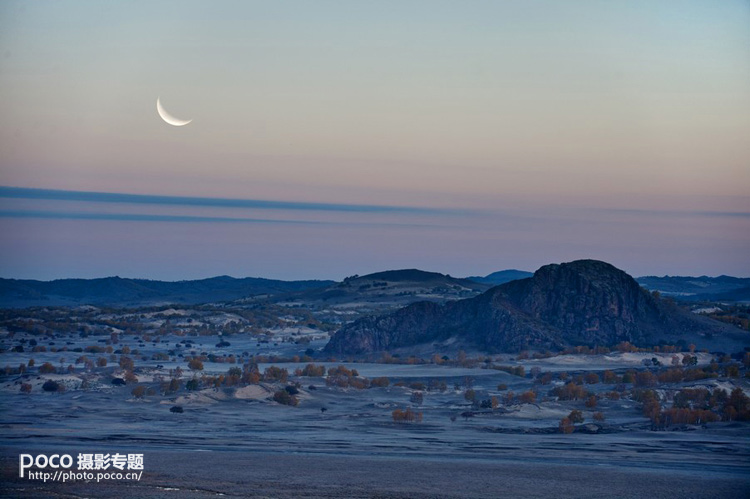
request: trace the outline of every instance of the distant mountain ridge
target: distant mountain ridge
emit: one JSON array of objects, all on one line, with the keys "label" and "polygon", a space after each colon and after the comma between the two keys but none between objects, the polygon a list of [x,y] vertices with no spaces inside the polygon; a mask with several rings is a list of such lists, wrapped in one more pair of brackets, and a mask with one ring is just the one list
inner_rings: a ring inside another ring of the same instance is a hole
[{"label": "distant mountain ridge", "polygon": [[533,272],[524,271],[513,269],[509,269],[507,270],[497,271],[483,277],[479,276],[471,276],[466,278],[466,279],[485,284],[498,285],[515,280],[527,278],[532,276]]},{"label": "distant mountain ridge", "polygon": [[698,277],[682,276],[646,276],[635,278],[639,284],[649,290],[658,291],[662,294],[677,299],[693,301],[750,301],[750,278],[740,278],[723,275],[716,277],[702,276]]},{"label": "distant mountain ridge", "polygon": [[321,305],[334,306],[338,304],[351,303],[379,308],[393,308],[417,301],[426,300],[440,302],[474,296],[488,289],[489,285],[434,272],[423,271],[416,269],[402,269],[379,272],[362,276],[356,275],[348,277],[341,282],[332,284],[326,287],[314,289],[288,297],[280,297],[285,300],[295,300],[309,304],[317,303]]},{"label": "distant mountain ridge", "polygon": [[95,305],[138,306],[169,303],[182,304],[193,304],[235,300],[255,295],[276,294],[296,292],[332,285],[335,281],[286,281],[257,278],[234,278],[227,276],[219,276],[207,279],[179,281],[174,282],[114,277],[94,279],[64,279],[49,281],[0,279],[0,307],[9,308],[19,308],[35,306],[73,306],[86,304]]},{"label": "distant mountain ridge", "polygon": [[568,263],[547,265],[534,272],[533,277],[512,281],[495,287],[475,297],[443,304],[425,302],[415,303],[388,315],[363,318],[341,328],[331,339],[325,350],[330,353],[356,355],[433,344],[438,351],[441,345],[459,345],[488,352],[515,352],[525,349],[557,349],[577,344],[610,346],[625,340],[640,345],[656,344],[661,340],[676,342],[686,335],[692,337],[734,332],[731,328],[718,322],[691,314],[643,289],[631,276],[607,263],[593,260],[581,260]]}]

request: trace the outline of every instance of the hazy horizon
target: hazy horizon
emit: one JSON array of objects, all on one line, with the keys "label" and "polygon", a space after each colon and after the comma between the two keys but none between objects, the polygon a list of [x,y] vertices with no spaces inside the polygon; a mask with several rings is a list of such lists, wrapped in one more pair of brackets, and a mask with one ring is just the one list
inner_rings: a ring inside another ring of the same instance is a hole
[{"label": "hazy horizon", "polygon": [[[750,112],[750,5],[743,1],[627,2],[582,1],[570,4],[543,0],[527,2],[288,2],[179,2],[5,2],[0,5],[0,220],[2,277],[40,279],[114,276],[177,280],[225,275],[293,279],[334,279],[390,269],[417,268],[459,276],[482,275],[509,268],[535,270],[544,264],[591,258],[607,261],[633,275],[750,276]],[[192,123],[179,127],[166,124],[156,112],[157,96],[167,111]]]}]

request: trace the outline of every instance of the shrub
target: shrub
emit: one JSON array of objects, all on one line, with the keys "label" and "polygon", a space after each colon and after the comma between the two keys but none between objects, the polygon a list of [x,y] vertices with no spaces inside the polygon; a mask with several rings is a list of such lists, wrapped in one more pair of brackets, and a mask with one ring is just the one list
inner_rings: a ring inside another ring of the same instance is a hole
[{"label": "shrub", "polygon": [[685,378],[685,374],[682,368],[676,367],[678,368],[671,368],[665,371],[663,371],[658,375],[658,379],[660,383],[677,383],[681,382]]},{"label": "shrub", "polygon": [[297,387],[292,385],[287,385],[289,386],[284,387],[284,390],[291,395],[296,395],[300,392],[299,391]]},{"label": "shrub", "polygon": [[465,391],[464,396],[465,400],[472,402],[475,400],[476,394],[475,390],[471,389],[469,389]]},{"label": "shrub", "polygon": [[342,365],[340,365],[335,368],[329,368],[327,374],[330,376],[335,376],[339,375],[344,376],[358,376],[357,370],[351,370]]},{"label": "shrub", "polygon": [[53,392],[64,391],[62,390],[61,389],[62,385],[52,380],[48,380],[42,385],[42,389],[47,392]]},{"label": "shrub", "polygon": [[169,395],[175,393],[179,391],[181,384],[178,378],[173,378],[167,383],[162,383],[160,388],[164,395]]},{"label": "shrub", "polygon": [[416,391],[411,394],[411,398],[410,399],[412,403],[416,405],[420,405],[423,403],[424,397],[423,392],[420,391]]},{"label": "shrub", "polygon": [[146,390],[146,386],[140,385],[135,387],[134,387],[131,393],[135,398],[143,398],[145,394]]},{"label": "shrub", "polygon": [[389,378],[385,377],[378,377],[371,380],[371,386],[374,387],[388,387],[390,383]]},{"label": "shrub", "polygon": [[741,388],[737,387],[730,394],[724,408],[724,419],[730,421],[737,420],[746,421],[750,420],[750,399],[746,396]]},{"label": "shrub", "polygon": [[555,387],[551,392],[552,395],[557,397],[561,400],[578,400],[588,396],[588,392],[583,386],[570,382],[565,385],[560,387]]},{"label": "shrub", "polygon": [[590,409],[593,409],[597,404],[597,400],[596,396],[592,395],[590,397],[586,399],[585,406]]},{"label": "shrub", "polygon": [[605,417],[603,413],[601,412],[595,412],[593,415],[593,419],[598,422],[603,422],[605,419]]},{"label": "shrub", "polygon": [[569,418],[566,417],[561,419],[559,423],[559,430],[561,433],[568,434],[572,433],[574,430],[574,426],[572,422],[571,422]]},{"label": "shrub", "polygon": [[132,384],[133,383],[137,383],[138,379],[135,375],[131,370],[126,370],[123,376],[123,377],[126,383]]},{"label": "shrub", "polygon": [[634,383],[636,375],[636,372],[632,370],[628,370],[623,374],[622,379],[622,383],[626,384],[630,384]]},{"label": "shrub", "polygon": [[503,391],[508,389],[508,388],[507,384],[498,384],[497,389],[499,391]]},{"label": "shrub", "polygon": [[271,382],[278,381],[286,384],[288,377],[288,373],[287,369],[276,367],[278,366],[270,366],[264,370],[263,376],[263,380],[267,382]]},{"label": "shrub", "polygon": [[183,413],[184,411],[183,407],[179,406],[174,406],[170,408],[170,412],[175,413]]},{"label": "shrub", "polygon": [[423,417],[422,412],[416,412],[409,408],[405,410],[397,409],[392,412],[392,417],[393,421],[398,423],[405,422],[421,422]]},{"label": "shrub", "polygon": [[318,366],[312,363],[307,364],[301,372],[301,376],[312,377],[321,377],[325,375],[325,366]]},{"label": "shrub", "polygon": [[684,388],[674,395],[673,402],[673,407],[679,408],[708,409],[711,397],[709,390],[705,388]]},{"label": "shrub", "polygon": [[134,362],[132,358],[125,356],[121,356],[119,361],[119,365],[121,369],[131,371],[134,369]]},{"label": "shrub", "polygon": [[205,369],[203,363],[199,358],[196,357],[192,358],[188,361],[188,367],[192,370],[197,371]]},{"label": "shrub", "polygon": [[298,399],[290,394],[285,390],[279,390],[274,393],[273,398],[274,401],[280,404],[290,406],[298,406]]},{"label": "shrub", "polygon": [[497,366],[493,366],[494,369],[509,373],[510,374],[521,377],[525,377],[525,370],[523,366],[518,366],[512,367],[514,366],[495,365]]},{"label": "shrub", "polygon": [[600,380],[599,376],[595,373],[593,372],[589,372],[584,376],[584,380],[586,384],[597,384],[601,381]]},{"label": "shrub", "polygon": [[653,395],[651,395],[644,397],[642,411],[644,416],[648,418],[655,424],[659,422],[661,414],[661,406],[659,401],[653,391],[647,391]]},{"label": "shrub", "polygon": [[28,383],[22,383],[21,386],[20,391],[23,393],[30,393],[32,390],[32,385]]},{"label": "shrub", "polygon": [[648,387],[656,385],[658,381],[658,379],[654,374],[649,371],[642,371],[637,373],[635,377],[634,384],[637,387]]},{"label": "shrub", "polygon": [[519,397],[520,402],[523,404],[530,404],[535,402],[537,394],[533,391],[532,390],[528,390],[528,391],[522,393]]},{"label": "shrub", "polygon": [[583,423],[584,420],[582,412],[578,410],[574,410],[568,415],[567,419],[569,419],[571,423]]},{"label": "shrub", "polygon": [[713,412],[708,410],[681,408],[673,408],[664,410],[662,414],[665,425],[676,424],[700,424],[718,421],[721,419],[719,415]]},{"label": "shrub", "polygon": [[40,366],[39,369],[39,373],[45,374],[49,374],[57,372],[56,371],[56,369],[54,365],[49,362],[46,362]]}]

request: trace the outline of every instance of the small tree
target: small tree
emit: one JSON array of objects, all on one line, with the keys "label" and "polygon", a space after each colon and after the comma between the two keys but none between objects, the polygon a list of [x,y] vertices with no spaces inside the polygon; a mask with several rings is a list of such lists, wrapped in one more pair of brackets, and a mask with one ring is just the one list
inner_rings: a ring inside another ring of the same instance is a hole
[{"label": "small tree", "polygon": [[574,410],[568,415],[568,419],[569,419],[571,423],[583,423],[584,420],[582,412],[578,410]]},{"label": "small tree", "polygon": [[465,391],[464,396],[465,400],[469,401],[470,402],[474,402],[474,401],[476,397],[476,393],[473,389],[469,389]]},{"label": "small tree", "polygon": [[54,373],[56,372],[56,368],[53,364],[49,362],[46,362],[40,366],[39,369],[39,373],[44,374],[49,374]]},{"label": "small tree", "polygon": [[131,371],[134,369],[134,362],[132,358],[123,355],[123,356],[120,357],[119,364],[120,368],[124,370]]},{"label": "small tree", "polygon": [[413,404],[418,405],[422,405],[424,399],[424,395],[423,392],[419,391],[414,391],[416,392],[413,392],[410,399]]},{"label": "small tree", "polygon": [[389,378],[385,377],[376,377],[371,380],[371,387],[382,387],[384,388],[389,386],[390,382]]},{"label": "small tree", "polygon": [[279,381],[285,384],[288,378],[288,373],[287,369],[280,368],[276,366],[271,366],[266,368],[263,375],[263,380],[268,382]]},{"label": "small tree", "polygon": [[138,381],[138,379],[132,371],[128,370],[124,372],[123,378],[126,383],[130,384],[139,382]]},{"label": "small tree", "polygon": [[280,390],[275,392],[273,396],[273,400],[280,404],[290,406],[298,406],[298,399],[290,394],[285,390]]},{"label": "small tree", "polygon": [[188,367],[192,370],[197,371],[201,371],[204,369],[203,362],[197,357],[192,357],[188,362]]},{"label": "small tree", "polygon": [[535,402],[537,396],[535,392],[531,390],[522,393],[519,397],[521,403],[524,404],[531,404]]},{"label": "small tree", "polygon": [[405,410],[397,409],[392,412],[392,417],[394,422],[421,422],[423,416],[421,412],[414,412],[412,409],[408,408]]},{"label": "small tree", "polygon": [[566,417],[561,419],[559,423],[559,430],[561,433],[568,434],[572,433],[574,430],[574,426],[572,422],[571,422],[569,418]]},{"label": "small tree", "polygon": [[597,374],[593,372],[588,372],[584,377],[585,383],[588,384],[596,384],[600,382],[600,378]]}]

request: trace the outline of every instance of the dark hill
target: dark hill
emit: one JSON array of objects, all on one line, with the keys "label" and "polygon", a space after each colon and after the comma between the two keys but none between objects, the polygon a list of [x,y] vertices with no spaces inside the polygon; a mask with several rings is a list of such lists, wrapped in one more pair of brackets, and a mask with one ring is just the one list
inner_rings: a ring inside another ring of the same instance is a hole
[{"label": "dark hill", "polygon": [[119,306],[135,306],[170,303],[181,304],[193,304],[235,300],[255,295],[270,295],[302,291],[330,285],[333,281],[284,281],[255,278],[246,278],[236,279],[225,275],[208,279],[172,282],[114,277],[95,279],[65,279],[50,281],[0,279],[0,307],[11,308],[38,306],[73,306],[85,304]]},{"label": "dark hill", "polygon": [[723,275],[716,277],[701,276],[697,277],[683,276],[644,276],[636,279],[639,284],[652,291],[658,291],[663,295],[686,301],[750,301],[750,278],[740,278]]},{"label": "dark hill", "polygon": [[467,277],[466,279],[476,282],[494,285],[500,285],[515,280],[531,277],[534,273],[513,269],[494,272],[484,277],[476,276]]},{"label": "dark hill", "polygon": [[285,300],[293,299],[316,306],[333,306],[345,304],[352,304],[389,310],[417,301],[426,300],[440,302],[474,296],[488,289],[489,285],[452,277],[443,274],[412,269],[404,269],[379,272],[362,276],[357,275],[348,277],[341,282],[322,288],[312,290],[292,296],[280,297]]},{"label": "dark hill", "polygon": [[356,278],[362,280],[367,280],[378,281],[378,280],[394,282],[426,282],[452,280],[452,278],[443,274],[415,269],[405,269],[401,270],[391,270],[374,273]]},{"label": "dark hill", "polygon": [[691,314],[641,288],[633,278],[609,264],[592,260],[582,260],[569,263],[548,265],[541,268],[530,278],[512,281],[493,288],[473,298],[443,304],[431,303],[416,303],[388,315],[361,319],[340,329],[326,347],[326,352],[343,354],[362,354],[443,342],[489,352],[515,352],[525,349],[556,349],[580,344],[610,346],[626,340],[639,345],[657,344],[661,340],[676,344],[684,335],[692,342],[700,335],[731,334],[733,329],[714,321]]}]

